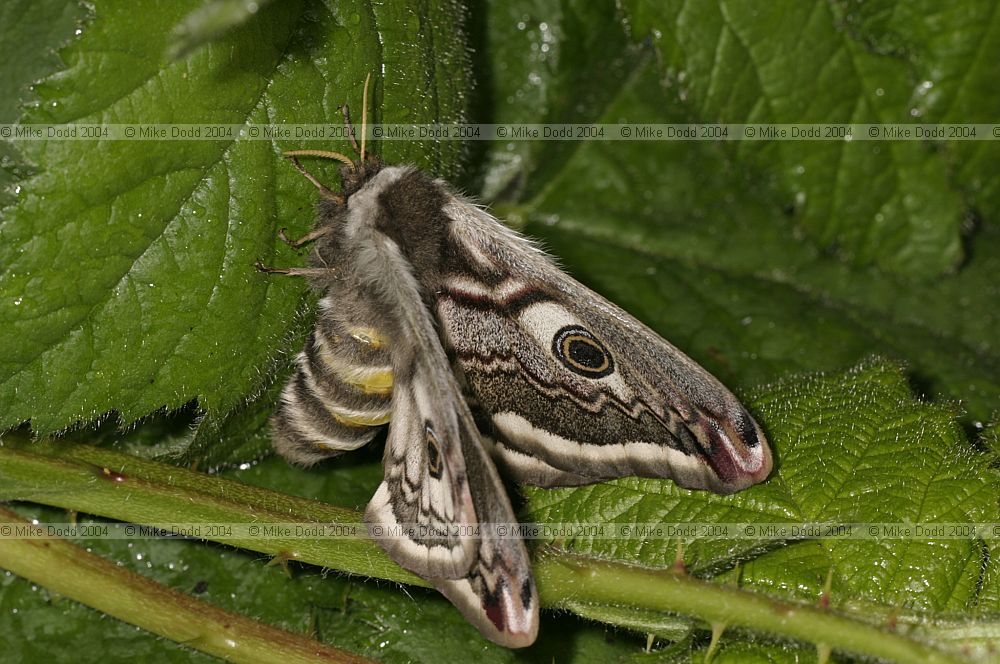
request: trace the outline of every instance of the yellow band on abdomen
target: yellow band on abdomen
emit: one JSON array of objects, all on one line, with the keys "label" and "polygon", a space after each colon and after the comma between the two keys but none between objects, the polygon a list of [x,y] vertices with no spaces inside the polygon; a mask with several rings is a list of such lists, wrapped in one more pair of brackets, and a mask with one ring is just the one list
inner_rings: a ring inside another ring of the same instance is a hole
[{"label": "yellow band on abdomen", "polygon": [[354,375],[350,377],[341,375],[340,378],[349,384],[357,388],[366,394],[381,395],[391,395],[394,382],[393,370],[389,369],[375,372],[363,377]]},{"label": "yellow band on abdomen", "polygon": [[366,413],[364,412],[348,412],[328,406],[328,410],[334,419],[339,423],[345,426],[354,427],[366,427],[379,426],[388,423],[391,418],[391,409],[381,412]]},{"label": "yellow band on abdomen", "polygon": [[361,343],[368,345],[375,349],[380,349],[388,346],[388,340],[377,330],[372,327],[349,327],[348,332],[352,338]]}]

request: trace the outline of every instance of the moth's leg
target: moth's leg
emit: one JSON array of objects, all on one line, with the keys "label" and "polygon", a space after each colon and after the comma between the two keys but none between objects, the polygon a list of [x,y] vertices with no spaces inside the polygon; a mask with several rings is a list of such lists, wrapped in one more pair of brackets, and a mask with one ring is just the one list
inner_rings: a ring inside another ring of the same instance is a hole
[{"label": "moth's leg", "polygon": [[281,228],[278,233],[279,238],[288,245],[294,248],[299,248],[304,245],[314,241],[332,231],[332,226],[322,226],[304,235],[297,239],[292,239],[287,236],[285,228]]},{"label": "moth's leg", "polygon": [[254,265],[259,272],[271,274],[281,274],[291,276],[330,276],[331,272],[335,272],[335,268],[282,268],[266,266],[259,259]]},{"label": "moth's leg", "polygon": [[[343,196],[336,193],[329,189],[301,165],[296,155],[291,153],[286,153],[295,168],[320,191],[321,196],[339,206],[345,206],[346,202]],[[297,154],[306,154],[308,151],[296,151]]]}]

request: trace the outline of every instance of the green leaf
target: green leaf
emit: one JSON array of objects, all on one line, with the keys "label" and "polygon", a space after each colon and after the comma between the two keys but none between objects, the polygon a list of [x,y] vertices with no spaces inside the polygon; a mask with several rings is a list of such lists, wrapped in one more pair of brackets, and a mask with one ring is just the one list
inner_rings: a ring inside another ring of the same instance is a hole
[{"label": "green leaf", "polygon": [[[767,482],[730,497],[683,490],[666,481],[629,478],[587,487],[527,490],[526,516],[533,521],[588,525],[660,524],[664,533],[672,524],[760,524],[789,522],[831,524],[932,523],[987,523],[994,522],[1000,491],[986,454],[971,451],[949,408],[913,402],[906,380],[897,366],[875,362],[840,375],[797,378],[754,393],[749,399],[779,454],[778,471]],[[877,538],[811,538],[795,541],[755,540],[687,533],[650,539],[577,536],[547,542],[547,555],[563,550],[603,560],[617,560],[651,569],[670,568],[679,549],[690,572],[784,599],[819,604],[827,589],[829,606],[880,625],[897,621],[910,635],[940,646],[959,644],[982,657],[996,636],[994,622],[977,635],[974,617],[963,628],[947,627],[949,617],[982,611],[983,620],[995,620],[995,543],[973,537],[949,539],[884,539],[884,529]],[[837,649],[859,650],[823,637],[821,627],[814,640]],[[754,624],[753,614],[740,613],[739,625]],[[566,607],[571,609],[585,600],[576,599]],[[610,579],[608,589],[613,595],[616,582]]]},{"label": "green leaf", "polygon": [[[805,384],[785,385],[785,394],[775,394],[762,409],[780,412],[786,419],[802,423],[801,428],[782,433],[784,499],[795,503],[798,513],[807,520],[821,522],[970,523],[994,521],[998,496],[996,480],[987,469],[987,458],[966,442],[950,408],[912,403],[905,378],[893,367],[875,366],[838,381],[819,379]],[[980,601],[982,574],[995,554],[996,544],[972,538],[931,541],[917,538],[900,541],[861,541],[813,542],[757,558],[744,568],[743,583],[774,589],[777,578],[783,588],[794,588],[794,595],[818,597],[827,572],[832,573],[832,603],[836,605],[847,598],[934,612],[960,612],[974,608]],[[791,407],[788,393],[801,397]]]},{"label": "green leaf", "polygon": [[[0,68],[0,123],[6,124],[16,122],[22,111],[22,107],[30,98],[31,84],[48,73],[59,63],[54,51],[73,37],[74,32],[84,15],[83,7],[76,2],[64,0],[11,0],[0,6]],[[8,141],[0,141],[0,206],[10,202],[11,198],[7,191],[21,173],[23,166],[16,151]]]},{"label": "green leaf", "polygon": [[22,112],[22,106],[29,98],[31,84],[49,72],[59,64],[54,51],[73,38],[75,29],[84,16],[84,9],[79,3],[63,0],[11,0],[0,7],[0,56],[4,65],[0,70],[0,122],[9,123],[16,121]]},{"label": "green leaf", "polygon": [[[449,603],[432,591],[416,591],[412,599],[397,591],[354,582],[346,591],[343,606],[320,609],[317,622],[320,633],[359,652],[387,662],[438,664],[442,662],[467,661],[471,652],[479,662],[507,662],[524,661],[544,663],[566,659],[583,664],[628,660],[636,650],[634,639],[627,637],[620,639],[609,638],[603,627],[549,614],[543,617],[541,629],[558,634],[560,639],[542,640],[529,650],[514,652],[484,641],[476,629],[464,621]],[[436,635],[428,640],[428,634]]]},{"label": "green leaf", "polygon": [[[803,661],[810,662],[815,655],[815,649],[812,653],[808,648],[799,648],[783,645],[737,642],[723,645],[710,661],[714,664],[796,664]],[[691,662],[703,662],[704,652],[692,653]]]},{"label": "green leaf", "polygon": [[[526,2],[492,3],[490,10],[490,29],[485,33],[486,49],[494,55],[488,81],[494,84],[482,92],[493,103],[483,113],[483,122],[520,123],[562,123],[589,122],[614,97],[619,81],[635,63],[635,53],[630,49],[615,8],[611,3],[549,0],[531,0]],[[554,141],[500,141],[486,155],[483,194],[488,199],[516,199],[528,197],[543,188],[551,178],[558,174],[567,158],[577,149],[579,143]]]},{"label": "green leaf", "polygon": [[[693,7],[686,3],[637,0],[625,4],[636,40],[653,35],[668,76],[692,102],[690,122],[808,123],[911,123],[917,114],[913,101],[922,95],[922,84],[914,79],[916,58],[876,50],[849,27],[853,18],[846,3],[802,3],[791,0],[769,4],[766,9],[734,3]],[[961,258],[960,226],[963,218],[962,201],[948,180],[946,159],[917,142],[831,142],[783,141],[772,144],[743,143],[739,145],[738,160],[751,166],[767,164],[787,205],[794,207],[796,222],[822,247],[833,249],[843,258],[862,265],[875,264],[889,271],[913,277],[929,277],[953,270]],[[923,15],[914,13],[910,20],[924,21]]]},{"label": "green leaf", "polygon": [[[284,341],[292,336],[304,283],[257,274],[255,260],[287,265],[302,260],[275,238],[278,223],[302,233],[311,224],[312,187],[279,156],[283,150],[299,146],[281,141],[250,141],[234,136],[223,140],[182,141],[24,142],[21,147],[39,173],[22,182],[18,203],[5,211],[0,248],[0,318],[11,322],[0,331],[0,344],[6,351],[0,363],[0,429],[31,419],[34,431],[44,433],[93,419],[112,409],[125,424],[160,408],[174,409],[196,397],[207,411],[225,414],[263,387],[262,374],[272,374],[283,360]],[[323,6],[294,2],[267,5],[248,22],[178,63],[163,58],[172,27],[195,5],[187,1],[161,5],[97,3],[95,19],[77,42],[61,54],[69,68],[36,88],[40,101],[25,122],[262,123],[338,121],[337,105],[347,99],[358,109],[364,75],[391,64],[393,78],[375,81],[375,108],[402,122],[461,121],[469,71],[459,25],[463,13],[420,2],[421,14],[404,5],[376,6],[363,2]],[[455,173],[462,156],[460,144],[393,143],[384,146],[386,159],[412,161],[447,176]],[[430,20],[414,20],[430,10]]]},{"label": "green leaf", "polygon": [[[990,123],[996,119],[995,109],[1000,107],[1000,90],[990,83],[993,79],[993,65],[1000,56],[1000,40],[996,39],[1000,18],[996,4],[987,0],[967,0],[957,3],[937,3],[926,0],[905,3],[879,2],[851,5],[847,17],[857,28],[859,36],[872,44],[880,52],[899,53],[911,63],[914,69],[913,79],[920,82],[915,100],[918,119],[925,122]],[[961,190],[971,208],[988,223],[994,223],[1000,213],[1000,181],[992,175],[1000,164],[1000,145],[991,140],[951,141],[942,146],[953,186]]]},{"label": "green leaf", "polygon": [[213,0],[189,13],[174,29],[174,42],[169,46],[168,55],[173,59],[183,58],[202,45],[236,28],[250,20],[250,19],[272,0]]}]

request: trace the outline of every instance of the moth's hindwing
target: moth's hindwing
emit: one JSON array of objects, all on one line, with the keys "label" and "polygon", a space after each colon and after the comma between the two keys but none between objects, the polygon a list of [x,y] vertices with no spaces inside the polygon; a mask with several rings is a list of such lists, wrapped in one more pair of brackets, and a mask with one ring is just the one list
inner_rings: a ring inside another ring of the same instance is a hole
[{"label": "moth's hindwing", "polygon": [[451,250],[456,267],[437,291],[436,311],[450,349],[478,402],[490,415],[496,455],[518,481],[546,486],[587,483],[630,475],[671,478],[684,487],[731,494],[764,479],[771,472],[771,453],[763,432],[739,401],[710,374],[631,316],[566,275],[523,238],[513,233],[480,209],[454,198],[445,208],[452,221]]},{"label": "moth's hindwing", "polygon": [[460,579],[432,579],[435,586],[462,612],[464,616],[492,641],[508,647],[524,647],[532,644],[537,636],[539,617],[539,600],[528,555],[523,541],[514,535],[515,517],[497,470],[479,439],[463,439],[464,454],[473,489],[472,495],[479,521],[479,538],[477,554],[470,570]]},{"label": "moth's hindwing", "polygon": [[[517,523],[501,480],[484,447],[440,346],[417,343],[416,354],[397,365],[397,382],[394,392],[395,408],[383,461],[385,478],[366,509],[366,520],[385,534],[400,524],[421,521],[429,526],[419,538],[374,537],[400,565],[423,576],[443,593],[492,641],[510,647],[530,646],[537,634],[539,605],[527,552],[521,539],[497,536],[497,527]],[[464,489],[459,497],[454,494],[457,487]],[[459,549],[455,536],[467,548]],[[428,356],[436,356],[432,362],[425,361]]]}]

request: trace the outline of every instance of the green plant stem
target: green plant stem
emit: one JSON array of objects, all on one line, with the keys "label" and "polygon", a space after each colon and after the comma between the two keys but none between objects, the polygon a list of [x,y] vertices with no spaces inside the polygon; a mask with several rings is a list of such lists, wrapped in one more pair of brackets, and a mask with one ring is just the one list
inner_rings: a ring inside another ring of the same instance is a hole
[{"label": "green plant stem", "polygon": [[0,522],[35,531],[32,537],[23,539],[8,537],[0,538],[0,566],[53,591],[176,642],[230,661],[250,664],[331,662],[362,664],[370,660],[318,642],[305,636],[278,629],[208,604],[146,578],[90,553],[64,539],[45,536],[43,528],[30,524],[8,510],[0,508]]},{"label": "green plant stem", "polygon": [[711,624],[746,627],[803,641],[900,662],[923,662],[927,664],[957,664],[966,661],[916,641],[847,616],[797,603],[784,602],[759,594],[695,578],[683,571],[647,569],[587,558],[580,558],[565,553],[543,557],[535,563],[535,571],[543,604],[557,606],[570,601],[612,605],[624,604],[643,609],[664,611],[695,616]]},{"label": "green plant stem", "polygon": [[[101,449],[78,445],[43,442],[0,446],[0,500],[24,500],[144,524],[171,523],[359,523],[359,513]],[[876,626],[858,617],[783,601],[668,570],[651,570],[559,552],[541,556],[535,567],[544,605],[565,607],[580,604],[626,607],[683,614],[714,624],[738,626],[862,654],[894,660],[950,663],[963,661],[914,639]],[[224,543],[267,554],[320,565],[348,573],[424,586],[428,583],[398,567],[373,543],[360,535],[355,539],[227,539]],[[78,597],[83,603],[103,608],[85,597]],[[44,574],[33,579],[48,587]],[[106,592],[107,579],[99,583],[100,593]]]},{"label": "green plant stem", "polygon": [[840,610],[856,615],[864,615],[869,622],[880,624],[894,624],[901,633],[917,633],[922,639],[959,646],[973,642],[994,644],[1000,642],[1000,625],[992,615],[984,615],[980,622],[959,614],[945,614],[930,616],[913,611],[908,611],[864,601],[848,600],[837,606]]},{"label": "green plant stem", "polygon": [[[0,500],[25,500],[139,524],[190,523],[288,523],[359,524],[362,518],[357,512],[332,506],[102,449],[80,445],[41,442],[25,445],[0,446]],[[428,586],[426,582],[396,565],[362,532],[356,538],[306,539],[300,537],[228,538],[224,543],[278,557],[332,567],[344,571],[415,585]]]}]

